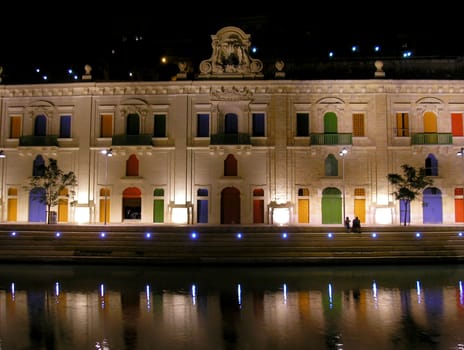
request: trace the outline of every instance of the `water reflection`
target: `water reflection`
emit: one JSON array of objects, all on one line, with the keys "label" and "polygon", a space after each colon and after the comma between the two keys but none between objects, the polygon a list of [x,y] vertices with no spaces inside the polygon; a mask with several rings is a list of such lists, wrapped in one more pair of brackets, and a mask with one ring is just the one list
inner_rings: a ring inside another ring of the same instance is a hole
[{"label": "water reflection", "polygon": [[282,267],[189,267],[0,265],[0,349],[106,349],[186,349],[190,350],[253,349],[435,349],[464,349],[464,267],[459,265],[380,266]]}]

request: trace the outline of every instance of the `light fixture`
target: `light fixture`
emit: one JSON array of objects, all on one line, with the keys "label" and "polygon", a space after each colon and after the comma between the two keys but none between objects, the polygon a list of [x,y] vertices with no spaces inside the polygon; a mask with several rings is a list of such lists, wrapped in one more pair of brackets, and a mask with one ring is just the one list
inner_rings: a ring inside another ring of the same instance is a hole
[{"label": "light fixture", "polygon": [[348,151],[345,147],[339,152],[339,156],[342,157],[342,198],[343,214],[342,223],[343,223],[346,217],[345,192],[345,157],[348,153]]},{"label": "light fixture", "polygon": [[3,150],[0,150],[0,158],[5,158],[6,156],[6,155]]}]

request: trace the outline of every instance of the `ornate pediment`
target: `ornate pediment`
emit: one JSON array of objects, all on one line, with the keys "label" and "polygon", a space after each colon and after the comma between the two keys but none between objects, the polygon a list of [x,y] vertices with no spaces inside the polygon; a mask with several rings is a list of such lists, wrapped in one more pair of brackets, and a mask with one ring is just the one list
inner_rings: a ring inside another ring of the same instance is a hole
[{"label": "ornate pediment", "polygon": [[199,69],[201,73],[198,77],[202,78],[259,78],[263,77],[262,71],[263,65],[261,61],[250,56],[250,47],[249,34],[245,34],[241,29],[234,27],[225,27],[218,31],[216,35],[212,35],[212,47],[213,51],[210,59],[201,61]]}]

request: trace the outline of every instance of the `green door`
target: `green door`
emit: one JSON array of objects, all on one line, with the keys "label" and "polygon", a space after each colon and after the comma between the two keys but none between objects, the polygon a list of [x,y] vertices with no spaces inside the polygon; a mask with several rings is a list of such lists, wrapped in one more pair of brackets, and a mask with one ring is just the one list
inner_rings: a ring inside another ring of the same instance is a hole
[{"label": "green door", "polygon": [[341,191],[336,188],[325,188],[322,194],[322,224],[342,224],[342,204]]}]

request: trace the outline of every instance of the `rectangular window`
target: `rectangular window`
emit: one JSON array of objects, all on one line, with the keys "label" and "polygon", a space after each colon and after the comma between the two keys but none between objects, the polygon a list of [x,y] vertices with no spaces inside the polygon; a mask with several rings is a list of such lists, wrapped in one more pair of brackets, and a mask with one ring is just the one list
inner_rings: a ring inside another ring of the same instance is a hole
[{"label": "rectangular window", "polygon": [[158,138],[165,138],[166,136],[166,115],[164,114],[157,114],[155,115],[154,116],[154,124],[153,137]]},{"label": "rectangular window", "polygon": [[296,118],[296,136],[299,137],[305,137],[309,136],[309,114],[307,113],[297,113]]},{"label": "rectangular window", "polygon": [[354,113],[353,116],[353,136],[356,137],[361,137],[365,136],[364,129],[364,114],[362,113]]},{"label": "rectangular window", "polygon": [[452,130],[452,136],[464,136],[463,133],[463,117],[462,113],[453,113],[451,114]]},{"label": "rectangular window", "polygon": [[257,137],[264,137],[265,135],[265,117],[264,113],[253,113],[252,116],[252,136]]},{"label": "rectangular window", "polygon": [[396,114],[397,124],[397,131],[396,136],[401,137],[409,136],[409,126],[408,113],[398,113]]},{"label": "rectangular window", "polygon": [[21,120],[22,120],[20,116],[12,116],[10,119],[10,138],[19,138],[21,135]]},{"label": "rectangular window", "polygon": [[209,114],[197,114],[197,137],[209,137]]},{"label": "rectangular window", "polygon": [[110,114],[102,114],[101,117],[101,132],[100,137],[105,138],[109,138],[113,136],[113,131],[112,133],[113,127],[113,116]]},{"label": "rectangular window", "polygon": [[60,128],[59,137],[62,138],[71,138],[71,116],[69,115],[62,115],[60,118]]}]

